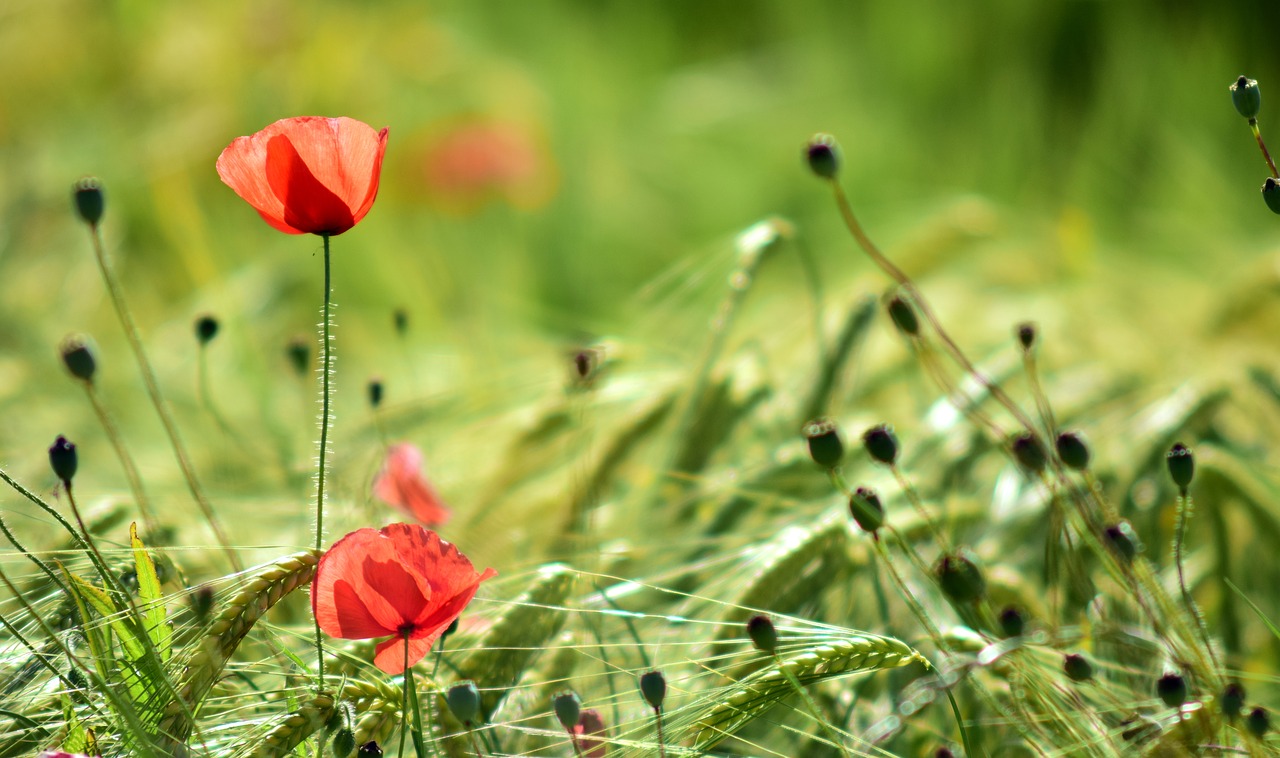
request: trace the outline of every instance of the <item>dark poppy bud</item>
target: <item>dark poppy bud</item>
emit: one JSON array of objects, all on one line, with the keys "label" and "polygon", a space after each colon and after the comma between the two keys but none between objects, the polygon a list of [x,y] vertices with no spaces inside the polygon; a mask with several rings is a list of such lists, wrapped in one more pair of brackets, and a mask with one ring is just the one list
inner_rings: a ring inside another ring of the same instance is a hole
[{"label": "dark poppy bud", "polygon": [[986,587],[984,578],[977,564],[964,551],[950,555],[945,555],[935,564],[934,573],[944,593],[955,602],[966,603],[978,600],[985,594]]},{"label": "dark poppy bud", "polygon": [[656,711],[661,711],[667,687],[664,675],[660,672],[655,670],[642,674],[639,681],[639,687],[644,700]]},{"label": "dark poppy bud", "polygon": [[1011,450],[1018,463],[1028,472],[1032,474],[1038,474],[1045,469],[1047,462],[1046,452],[1038,437],[1030,432],[1023,432],[1015,437],[1011,444]]},{"label": "dark poppy bud", "polygon": [[763,615],[757,615],[750,618],[747,623],[747,632],[755,648],[770,655],[776,654],[778,639],[776,628],[770,619]]},{"label": "dark poppy bud", "polygon": [[946,747],[939,747],[934,753],[933,758],[954,758],[954,752],[950,749]]},{"label": "dark poppy bud", "polygon": [[1263,185],[1261,190],[1263,198],[1268,207],[1273,213],[1280,214],[1280,182],[1271,177],[1267,177]]},{"label": "dark poppy bud", "polygon": [[369,403],[372,408],[376,410],[381,405],[384,395],[384,386],[381,379],[376,377],[368,381],[367,390]]},{"label": "dark poppy bud", "polygon": [[218,320],[213,315],[204,315],[196,319],[194,326],[194,330],[198,341],[201,345],[206,345],[215,338],[219,330],[220,325]]},{"label": "dark poppy bud", "polygon": [[452,686],[446,693],[446,702],[453,716],[466,727],[476,723],[480,712],[481,701],[480,694],[474,681],[466,680]]},{"label": "dark poppy bud", "polygon": [[96,369],[96,360],[92,351],[86,342],[80,337],[72,336],[65,339],[59,348],[60,355],[64,365],[72,376],[86,382],[92,382]]},{"label": "dark poppy bud", "polygon": [[1025,630],[1026,624],[1025,616],[1021,610],[1014,606],[1006,606],[999,614],[998,620],[1002,633],[1006,638],[1022,636]]},{"label": "dark poppy bud", "polygon": [[912,305],[906,300],[899,296],[895,296],[888,301],[886,308],[891,319],[898,329],[909,336],[917,336],[919,332],[919,322]]},{"label": "dark poppy bud", "polygon": [[1030,351],[1034,346],[1037,336],[1037,328],[1035,324],[1031,322],[1024,322],[1017,325],[1015,329],[1016,338],[1023,351]]},{"label": "dark poppy bud", "polygon": [[1074,470],[1081,471],[1087,468],[1090,460],[1090,451],[1083,438],[1078,432],[1064,432],[1059,434],[1056,440],[1056,451],[1063,464]]},{"label": "dark poppy bud", "polygon": [[1268,711],[1262,707],[1256,707],[1246,716],[1245,723],[1246,729],[1256,738],[1260,739],[1264,738],[1270,727],[1270,719]]},{"label": "dark poppy bud", "polygon": [[404,336],[407,332],[409,321],[409,315],[406,309],[402,308],[397,308],[393,313],[393,325],[394,329],[399,336]]},{"label": "dark poppy bud", "polygon": [[308,341],[301,337],[295,337],[286,345],[285,352],[286,356],[294,370],[300,377],[305,376],[310,367],[310,349]]},{"label": "dark poppy bud", "polygon": [[360,746],[357,753],[358,758],[383,758],[384,753],[379,744],[372,740]]},{"label": "dark poppy bud", "polygon": [[87,677],[80,668],[73,666],[66,671],[65,677],[73,689],[80,690],[85,689],[90,685]]},{"label": "dark poppy bud", "polygon": [[572,691],[568,691],[557,695],[553,699],[553,709],[558,720],[566,731],[572,733],[579,720],[582,708],[581,700],[577,694]]},{"label": "dark poppy bud", "polygon": [[73,197],[76,210],[81,219],[91,226],[96,226],[102,218],[105,208],[105,201],[103,189],[98,179],[91,177],[87,177],[77,181],[73,187]]},{"label": "dark poppy bud", "polygon": [[1257,82],[1242,75],[1229,87],[1234,107],[1241,116],[1251,120],[1256,119],[1260,111],[1261,97]]},{"label": "dark poppy bud", "polygon": [[1157,680],[1156,687],[1156,694],[1167,706],[1174,708],[1179,708],[1187,701],[1188,693],[1186,681],[1180,674],[1170,673],[1164,675]]},{"label": "dark poppy bud", "polygon": [[200,586],[193,591],[189,596],[189,602],[193,613],[199,623],[204,623],[208,618],[214,603],[214,592],[212,588],[208,586]]},{"label": "dark poppy bud", "polygon": [[1067,654],[1064,658],[1063,665],[1063,669],[1068,678],[1075,682],[1082,682],[1090,680],[1093,675],[1093,668],[1090,662],[1083,655],[1077,654]]},{"label": "dark poppy bud", "polygon": [[459,617],[455,617],[453,620],[441,635],[439,639],[443,641],[456,632],[459,625]]},{"label": "dark poppy bud", "polygon": [[1181,443],[1176,443],[1167,454],[1166,459],[1170,476],[1174,483],[1180,490],[1185,491],[1193,479],[1194,473],[1194,457],[1192,451]]},{"label": "dark poppy bud", "polygon": [[839,168],[839,160],[838,149],[834,137],[828,134],[819,134],[813,135],[806,147],[806,157],[809,168],[820,178],[833,179],[837,176]]},{"label": "dark poppy bud", "polygon": [[582,350],[575,353],[573,357],[574,370],[576,375],[579,380],[585,380],[593,372],[596,360],[594,352],[589,350]]},{"label": "dark poppy bud", "polygon": [[819,418],[811,421],[802,428],[802,433],[806,438],[810,454],[815,463],[824,468],[830,469],[836,467],[840,462],[844,454],[844,450],[837,427],[831,419]]},{"label": "dark poppy bud", "polygon": [[850,514],[857,524],[865,531],[875,533],[884,523],[884,511],[882,503],[874,490],[866,487],[859,487],[850,495],[849,506]]},{"label": "dark poppy bud", "polygon": [[1109,548],[1121,559],[1126,563],[1131,562],[1141,550],[1141,544],[1133,528],[1127,521],[1121,521],[1116,524],[1107,527],[1104,531],[1104,539]]},{"label": "dark poppy bud", "polygon": [[67,440],[64,436],[59,435],[49,450],[50,464],[57,478],[69,489],[78,466],[78,459],[75,445]]},{"label": "dark poppy bud", "polygon": [[864,433],[863,438],[864,446],[871,457],[880,462],[892,466],[896,460],[899,448],[898,441],[892,427],[886,424],[882,424],[871,428]]},{"label": "dark poppy bud", "polygon": [[1246,697],[1245,688],[1238,682],[1231,682],[1226,685],[1220,699],[1221,712],[1230,719],[1236,719],[1242,710]]},{"label": "dark poppy bud", "polygon": [[356,745],[355,734],[350,728],[344,727],[338,729],[334,732],[331,744],[332,748],[332,755],[337,756],[344,757],[348,755],[355,749]]}]

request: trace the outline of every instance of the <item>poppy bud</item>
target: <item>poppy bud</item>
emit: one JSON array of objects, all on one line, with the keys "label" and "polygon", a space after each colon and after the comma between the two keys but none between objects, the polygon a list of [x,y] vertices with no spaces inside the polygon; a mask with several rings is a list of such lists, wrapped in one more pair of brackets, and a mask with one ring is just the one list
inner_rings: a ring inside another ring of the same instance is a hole
[{"label": "poppy bud", "polygon": [[578,695],[570,690],[557,695],[553,699],[553,709],[558,720],[564,729],[571,733],[578,722],[581,714],[582,704]]},{"label": "poppy bud", "polygon": [[1268,711],[1262,707],[1256,707],[1246,716],[1245,723],[1246,728],[1255,738],[1262,739],[1269,730],[1270,724],[1270,719]]},{"label": "poppy bud", "polygon": [[1268,207],[1273,213],[1280,214],[1280,183],[1275,179],[1268,176],[1263,185],[1261,190],[1263,198]]},{"label": "poppy bud", "polygon": [[189,602],[193,613],[199,623],[204,623],[208,618],[213,606],[214,600],[214,592],[212,588],[208,586],[200,586],[193,591],[189,597]]},{"label": "poppy bud", "polygon": [[826,179],[833,179],[837,176],[839,168],[839,157],[835,140],[831,135],[819,133],[813,136],[809,141],[806,147],[806,157],[809,168],[816,176]]},{"label": "poppy bud", "polygon": [[367,389],[369,403],[371,408],[376,410],[381,405],[384,394],[384,386],[381,379],[375,377],[368,382]]},{"label": "poppy bud", "polygon": [[1059,434],[1056,440],[1056,451],[1063,464],[1072,469],[1082,471],[1088,467],[1090,456],[1090,451],[1083,438],[1078,432],[1064,432]]},{"label": "poppy bud", "polygon": [[60,355],[65,367],[72,376],[86,382],[92,382],[96,369],[96,360],[92,351],[83,339],[76,336],[70,336],[65,339],[59,348]]},{"label": "poppy bud", "polygon": [[1156,694],[1168,707],[1179,708],[1186,702],[1188,694],[1186,681],[1181,675],[1174,673],[1162,675],[1156,684]]},{"label": "poppy bud", "polygon": [[802,428],[802,434],[806,437],[810,454],[815,463],[824,468],[831,469],[837,466],[843,457],[844,449],[836,425],[828,418],[819,418],[811,421]]},{"label": "poppy bud", "polygon": [[66,671],[65,677],[73,689],[80,690],[86,689],[89,685],[88,679],[82,670],[77,667],[73,666]]},{"label": "poppy bud", "polygon": [[481,705],[480,694],[474,682],[467,680],[459,683],[451,687],[446,693],[446,702],[451,712],[458,721],[468,727],[477,721]]},{"label": "poppy bud", "polygon": [[372,740],[360,746],[357,753],[358,758],[383,758],[384,753],[379,744]]},{"label": "poppy bud", "polygon": [[1107,527],[1104,531],[1105,542],[1116,555],[1126,563],[1131,562],[1141,550],[1141,545],[1135,532],[1130,524],[1126,521],[1121,521],[1116,524]]},{"label": "poppy bud", "polygon": [[297,374],[304,377],[310,366],[310,350],[309,343],[303,337],[295,337],[286,345],[285,352],[287,358]]},{"label": "poppy bud", "polygon": [[776,654],[778,637],[775,626],[767,616],[757,615],[750,618],[747,623],[747,632],[755,648],[770,655]]},{"label": "poppy bud", "polygon": [[1029,351],[1033,348],[1037,335],[1037,329],[1035,324],[1031,322],[1025,322],[1020,324],[1016,328],[1016,335],[1019,343],[1024,351]]},{"label": "poppy bud", "polygon": [[575,353],[573,357],[574,370],[579,380],[585,380],[593,371],[595,363],[595,356],[593,352],[589,350],[582,350]]},{"label": "poppy bud", "polygon": [[1184,492],[1192,481],[1194,473],[1194,457],[1192,451],[1181,443],[1176,443],[1167,454],[1166,459],[1170,476],[1177,487]]},{"label": "poppy bud", "polygon": [[1023,432],[1015,437],[1011,444],[1012,453],[1020,465],[1029,473],[1038,474],[1044,470],[1047,463],[1047,458],[1045,450],[1039,439],[1033,432]]},{"label": "poppy bud", "polygon": [[195,325],[195,332],[198,342],[202,345],[206,345],[215,338],[219,330],[220,325],[217,319],[211,315],[203,315],[196,320]]},{"label": "poppy bud", "polygon": [[944,747],[940,747],[933,753],[933,758],[954,758],[954,752],[950,748]]},{"label": "poppy bud", "polygon": [[64,436],[59,435],[49,450],[50,464],[55,474],[67,489],[70,489],[71,482],[77,470],[78,460],[75,445],[67,440]]},{"label": "poppy bud", "polygon": [[81,219],[92,227],[96,227],[104,213],[105,207],[104,192],[98,179],[91,177],[87,177],[78,181],[73,187],[73,197],[76,210]]},{"label": "poppy bud", "polygon": [[910,336],[917,336],[919,332],[919,322],[912,305],[906,300],[899,296],[895,296],[888,301],[886,308],[891,319],[897,328],[902,332]]},{"label": "poppy bud", "polygon": [[850,515],[863,530],[874,534],[884,523],[884,510],[882,504],[875,491],[866,487],[858,487],[850,497],[849,504]]},{"label": "poppy bud", "polygon": [[1257,82],[1242,75],[1229,87],[1234,107],[1241,116],[1250,120],[1256,119],[1260,111],[1261,97]]},{"label": "poppy bud", "polygon": [[898,454],[898,441],[892,427],[886,424],[882,424],[871,428],[864,433],[863,438],[864,445],[869,455],[874,459],[882,463],[893,466]]},{"label": "poppy bud", "polygon": [[1063,667],[1064,671],[1068,678],[1075,682],[1082,682],[1090,680],[1093,675],[1093,669],[1091,664],[1083,655],[1077,654],[1067,654],[1064,658]]},{"label": "poppy bud", "polygon": [[666,692],[666,681],[664,675],[657,670],[647,672],[641,675],[639,682],[640,691],[646,702],[656,711],[661,711]]},{"label": "poppy bud", "polygon": [[397,308],[393,313],[393,326],[397,334],[403,337],[407,333],[409,317],[407,310],[403,308]]},{"label": "poppy bud", "polygon": [[1018,608],[1014,606],[1007,606],[999,613],[998,620],[1002,633],[1006,638],[1022,636],[1025,630],[1026,620],[1022,611]]},{"label": "poppy bud", "polygon": [[1220,706],[1222,713],[1230,719],[1234,719],[1238,717],[1243,707],[1246,696],[1245,688],[1238,682],[1230,682],[1224,689],[1220,699]]},{"label": "poppy bud", "polygon": [[955,602],[964,603],[976,601],[985,594],[985,580],[975,561],[965,551],[950,555],[944,555],[934,567],[935,576],[945,594]]},{"label": "poppy bud", "polygon": [[343,727],[334,732],[332,740],[332,753],[336,756],[344,757],[350,754],[356,748],[355,735],[351,728]]},{"label": "poppy bud", "polygon": [[441,635],[439,639],[442,642],[457,631],[459,624],[459,617],[455,617],[453,620]]}]

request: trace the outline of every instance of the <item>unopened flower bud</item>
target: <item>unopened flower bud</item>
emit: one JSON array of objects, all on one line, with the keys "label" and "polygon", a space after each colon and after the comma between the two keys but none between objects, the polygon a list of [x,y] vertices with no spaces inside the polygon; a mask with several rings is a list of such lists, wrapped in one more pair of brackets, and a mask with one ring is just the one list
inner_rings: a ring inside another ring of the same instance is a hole
[{"label": "unopened flower bud", "polygon": [[919,332],[919,322],[914,309],[910,302],[899,296],[895,296],[888,301],[886,308],[891,319],[898,329],[909,336],[917,336]]},{"label": "unopened flower bud", "polygon": [[837,176],[839,169],[839,160],[838,149],[834,137],[828,134],[816,134],[811,138],[806,147],[806,157],[809,168],[820,178],[833,179]]},{"label": "unopened flower bud", "polygon": [[87,177],[78,181],[73,187],[73,198],[76,210],[81,219],[92,227],[96,226],[104,215],[105,205],[104,193],[101,184],[97,178]]},{"label": "unopened flower bud", "polygon": [[1016,328],[1016,335],[1021,348],[1025,351],[1030,351],[1033,347],[1035,343],[1037,335],[1037,329],[1035,324],[1031,322],[1026,322],[1019,324]]},{"label": "unopened flower bud", "polygon": [[356,745],[355,734],[349,727],[341,727],[334,732],[331,744],[333,756],[346,757],[355,749]]},{"label": "unopened flower bud", "polygon": [[1260,739],[1264,738],[1270,727],[1270,718],[1269,713],[1264,707],[1256,707],[1250,711],[1245,720],[1245,724],[1246,728],[1255,738]]},{"label": "unopened flower bud", "polygon": [[898,441],[892,427],[886,424],[882,424],[871,428],[864,433],[863,437],[864,447],[872,458],[880,462],[891,466],[895,464],[899,449]]},{"label": "unopened flower bud", "polygon": [[1187,701],[1188,691],[1186,681],[1181,675],[1174,673],[1162,675],[1156,684],[1156,694],[1168,707],[1179,708]]},{"label": "unopened flower bud", "polygon": [[1104,540],[1108,547],[1125,563],[1131,562],[1141,550],[1141,543],[1131,525],[1126,521],[1121,521],[1113,525],[1107,526],[1104,531]]},{"label": "unopened flower bud", "polygon": [[285,350],[286,357],[295,371],[300,377],[305,376],[310,367],[310,348],[307,340],[301,337],[296,337],[287,344]]},{"label": "unopened flower bud", "polygon": [[1222,713],[1230,719],[1234,719],[1238,717],[1243,708],[1246,697],[1245,688],[1238,682],[1231,682],[1226,685],[1220,698],[1220,706]]},{"label": "unopened flower bud", "polygon": [[850,515],[863,530],[874,534],[884,524],[884,511],[883,506],[877,494],[873,489],[865,487],[858,487],[851,495],[849,501]]},{"label": "unopened flower bud", "polygon": [[1261,97],[1257,82],[1242,75],[1229,87],[1234,106],[1240,115],[1248,120],[1256,119],[1260,111]]},{"label": "unopened flower bud", "polygon": [[208,618],[213,606],[215,597],[213,589],[206,585],[196,588],[189,597],[189,601],[192,611],[196,618],[197,622],[203,624]]},{"label": "unopened flower bud", "polygon": [[778,638],[775,626],[767,616],[757,615],[750,618],[747,623],[747,632],[755,648],[770,655],[776,654]]},{"label": "unopened flower bud", "polygon": [[1018,608],[1014,606],[1007,606],[999,613],[998,620],[1002,633],[1006,638],[1011,637],[1019,637],[1024,633],[1026,625],[1026,620],[1022,611]]},{"label": "unopened flower bud", "polygon": [[1059,434],[1056,440],[1056,448],[1058,456],[1066,467],[1079,471],[1083,471],[1088,467],[1090,456],[1090,451],[1082,436],[1077,432],[1064,432]]},{"label": "unopened flower bud", "polygon": [[195,332],[198,342],[202,345],[206,345],[215,338],[219,330],[220,325],[218,321],[214,316],[205,314],[197,319],[194,326]]},{"label": "unopened flower bud", "polygon": [[1047,462],[1046,452],[1038,437],[1033,432],[1023,432],[1015,437],[1011,444],[1011,449],[1015,458],[1024,469],[1031,474],[1038,474],[1045,469]]},{"label": "unopened flower bud", "polygon": [[660,672],[655,670],[642,674],[639,681],[639,686],[642,696],[649,705],[657,711],[661,710],[665,696],[667,687],[664,675]]},{"label": "unopened flower bud", "polygon": [[403,308],[397,308],[393,313],[393,327],[397,334],[403,337],[407,332],[409,321],[409,315],[407,310]]},{"label": "unopened flower bud", "polygon": [[357,752],[357,758],[383,758],[384,752],[376,741],[371,740],[360,746]]},{"label": "unopened flower bud", "polygon": [[955,602],[962,603],[974,602],[982,597],[986,589],[985,580],[976,562],[964,551],[955,554],[945,555],[935,564],[934,573],[944,593]]},{"label": "unopened flower bud", "polygon": [[449,688],[446,694],[446,702],[453,716],[465,726],[469,727],[476,723],[480,712],[481,702],[480,694],[475,682],[467,680],[459,683]]},{"label": "unopened flower bud", "polygon": [[384,386],[381,379],[376,377],[369,380],[367,387],[368,400],[371,408],[376,410],[381,405],[384,395]]},{"label": "unopened flower bud", "polygon": [[60,355],[64,365],[70,374],[77,379],[87,382],[92,382],[96,369],[96,360],[92,350],[83,338],[75,336],[69,336],[63,341],[59,348]]},{"label": "unopened flower bud", "polygon": [[1090,662],[1083,655],[1077,654],[1067,654],[1064,658],[1063,669],[1068,678],[1075,682],[1082,682],[1090,680],[1093,675],[1093,668]]},{"label": "unopened flower bud", "polygon": [[1280,214],[1280,184],[1274,177],[1267,177],[1262,187],[1261,192],[1264,200],[1269,209],[1273,211],[1273,213]]},{"label": "unopened flower bud", "polygon": [[567,691],[555,696],[552,702],[554,711],[558,721],[566,731],[572,732],[579,720],[582,708],[581,700],[577,694],[571,691]]},{"label": "unopened flower bud", "polygon": [[59,435],[49,450],[49,457],[51,466],[55,474],[65,487],[69,489],[78,466],[78,459],[75,445],[67,440],[64,436]]},{"label": "unopened flower bud", "polygon": [[844,454],[844,450],[837,427],[831,419],[823,418],[811,420],[802,429],[802,434],[806,437],[811,458],[821,467],[829,469],[836,467],[840,462]]},{"label": "unopened flower bud", "polygon": [[1174,483],[1180,490],[1185,491],[1193,479],[1194,473],[1194,457],[1192,451],[1181,443],[1176,443],[1167,454],[1166,459],[1170,476]]}]

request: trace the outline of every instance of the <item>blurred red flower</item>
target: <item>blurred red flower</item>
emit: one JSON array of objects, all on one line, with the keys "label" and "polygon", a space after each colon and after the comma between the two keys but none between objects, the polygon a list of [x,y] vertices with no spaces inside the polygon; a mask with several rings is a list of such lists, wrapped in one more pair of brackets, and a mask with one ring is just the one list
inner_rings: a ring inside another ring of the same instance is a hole
[{"label": "blurred red flower", "polygon": [[332,546],[319,561],[311,592],[313,611],[321,629],[333,637],[349,639],[391,638],[376,645],[374,664],[389,675],[402,673],[407,664],[412,666],[429,652],[432,645],[473,598],[481,582],[497,574],[491,567],[478,574],[469,559],[435,533],[418,525],[395,523],[378,530],[365,527],[347,535]]},{"label": "blurred red flower", "polygon": [[492,199],[502,199],[521,209],[541,206],[555,192],[555,171],[546,150],[530,130],[513,124],[482,121],[463,121],[438,134],[428,146],[421,162],[429,196],[441,209],[464,213],[477,211]]},{"label": "blurred red flower", "polygon": [[390,447],[383,467],[375,479],[373,485],[373,492],[376,497],[400,510],[410,517],[429,527],[445,523],[451,514],[434,487],[422,472],[423,455],[417,447],[408,443],[399,443]]},{"label": "blurred red flower", "polygon": [[578,722],[574,728],[574,738],[578,740],[585,758],[605,758],[608,751],[608,731],[603,719],[596,709],[586,709],[581,712]]},{"label": "blurred red flower", "polygon": [[298,117],[279,120],[255,134],[236,138],[219,156],[216,166],[220,178],[277,230],[294,234],[338,235],[352,228],[368,213],[377,195],[388,130],[376,131],[365,123],[349,118]]}]

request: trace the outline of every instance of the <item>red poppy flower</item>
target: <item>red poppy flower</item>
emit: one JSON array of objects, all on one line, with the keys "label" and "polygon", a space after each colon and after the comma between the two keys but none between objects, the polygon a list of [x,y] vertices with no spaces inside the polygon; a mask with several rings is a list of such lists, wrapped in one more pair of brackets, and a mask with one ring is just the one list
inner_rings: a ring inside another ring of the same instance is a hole
[{"label": "red poppy flower", "polygon": [[378,530],[364,527],[343,537],[321,557],[312,586],[312,608],[321,629],[333,637],[349,639],[392,638],[376,645],[374,664],[388,674],[402,673],[406,665],[406,637],[408,646],[407,662],[410,666],[420,660],[476,594],[480,582],[497,575],[492,568],[478,574],[469,559],[435,533],[418,525],[395,523]]},{"label": "red poppy flower", "polygon": [[369,212],[377,194],[388,129],[377,131],[362,122],[348,118],[298,117],[280,120],[253,135],[236,138],[219,156],[216,166],[221,179],[256,210],[268,224],[281,231],[294,234],[309,233],[333,236],[349,230]]},{"label": "red poppy flower", "polygon": [[401,510],[408,516],[427,526],[433,526],[445,523],[451,514],[434,487],[422,474],[423,455],[413,444],[401,443],[390,447],[383,468],[374,480],[373,489],[374,495],[383,501]]}]

